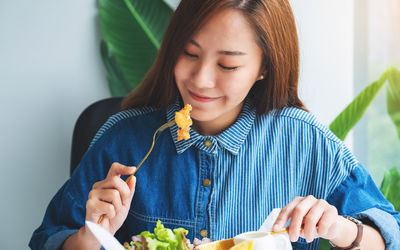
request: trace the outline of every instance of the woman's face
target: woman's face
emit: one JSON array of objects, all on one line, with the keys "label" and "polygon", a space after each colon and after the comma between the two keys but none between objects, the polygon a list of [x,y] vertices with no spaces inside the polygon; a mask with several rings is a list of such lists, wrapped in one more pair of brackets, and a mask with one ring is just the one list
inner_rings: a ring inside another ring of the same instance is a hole
[{"label": "woman's face", "polygon": [[243,105],[244,100],[255,81],[260,80],[260,70],[262,59],[262,50],[257,46],[255,33],[245,17],[241,12],[231,9],[226,9],[211,17],[200,30],[196,32],[189,43],[185,45],[184,52],[178,58],[174,71],[177,86],[185,104],[191,104],[193,108],[191,115],[194,121],[193,128],[204,135],[215,135],[229,127],[236,119]]}]

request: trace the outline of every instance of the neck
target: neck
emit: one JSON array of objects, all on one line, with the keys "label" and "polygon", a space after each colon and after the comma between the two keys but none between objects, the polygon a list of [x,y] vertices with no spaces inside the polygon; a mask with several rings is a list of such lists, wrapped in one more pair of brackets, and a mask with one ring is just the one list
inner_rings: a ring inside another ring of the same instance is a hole
[{"label": "neck", "polygon": [[200,134],[204,136],[213,136],[217,135],[221,133],[229,127],[230,126],[226,126],[222,127],[218,124],[216,124],[212,121],[198,121],[194,120],[193,122],[192,129],[193,129]]},{"label": "neck", "polygon": [[227,129],[236,122],[237,119],[239,115],[243,105],[243,103],[242,103],[236,107],[232,110],[212,120],[205,121],[201,121],[193,119],[193,123],[192,128],[193,129],[200,134],[204,136],[215,136],[221,133]]}]

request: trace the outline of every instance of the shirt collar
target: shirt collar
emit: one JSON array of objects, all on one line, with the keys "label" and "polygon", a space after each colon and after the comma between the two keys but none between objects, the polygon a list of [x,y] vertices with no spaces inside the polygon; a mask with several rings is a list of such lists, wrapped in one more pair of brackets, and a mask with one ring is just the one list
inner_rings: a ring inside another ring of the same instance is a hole
[{"label": "shirt collar", "polygon": [[[177,132],[178,128],[176,124],[170,127],[170,131],[178,154],[182,153],[191,146],[193,145],[206,152],[216,154],[218,151],[218,147],[222,147],[231,153],[237,155],[241,146],[245,140],[254,122],[256,115],[256,110],[250,99],[247,98],[244,104],[236,122],[226,130],[216,136],[202,136],[192,129],[190,131],[190,138],[186,140],[177,141]],[[176,102],[168,107],[167,112],[167,120],[170,121],[175,119],[175,112],[177,112],[184,106],[178,97]],[[205,146],[205,140],[211,140],[211,146]]]}]

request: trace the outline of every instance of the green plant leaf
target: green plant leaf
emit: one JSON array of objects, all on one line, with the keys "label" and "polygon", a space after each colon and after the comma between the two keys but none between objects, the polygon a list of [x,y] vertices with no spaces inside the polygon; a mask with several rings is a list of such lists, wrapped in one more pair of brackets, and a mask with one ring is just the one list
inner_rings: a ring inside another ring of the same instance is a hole
[{"label": "green plant leaf", "polygon": [[394,167],[389,170],[385,172],[384,178],[381,185],[381,192],[384,194],[385,198],[393,204],[395,208],[395,210],[400,211],[400,191],[399,193],[400,187],[400,176],[399,172],[396,167]]},{"label": "green plant leaf", "polygon": [[130,85],[125,78],[123,74],[117,64],[114,57],[112,55],[109,51],[106,43],[105,43],[103,39],[100,46],[101,50],[101,56],[102,60],[107,72],[107,77],[109,89],[111,93],[112,96],[123,96],[128,92],[130,91]]},{"label": "green plant leaf", "polygon": [[322,250],[330,250],[331,248],[331,246],[328,240],[322,238],[320,239],[319,248],[317,249]]},{"label": "green plant leaf", "polygon": [[[116,93],[124,95],[128,92],[136,87],[150,68],[156,56],[166,29],[173,12],[171,8],[162,0],[99,0],[99,15],[101,28],[106,46],[108,56],[102,58],[107,70],[110,89],[113,96]],[[112,58],[129,85],[128,90],[126,90],[125,83],[117,81],[120,78],[110,77],[117,73],[108,71],[116,67],[110,67],[108,60]]]},{"label": "green plant leaf", "polygon": [[391,67],[388,72],[388,80],[389,84],[387,86],[387,110],[390,117],[396,127],[397,133],[400,140],[400,71],[395,68]]},{"label": "green plant leaf", "polygon": [[330,125],[330,129],[339,139],[344,140],[348,133],[356,124],[360,120],[364,114],[368,107],[372,102],[386,81],[387,75],[388,70],[381,75],[380,79],[370,84],[349,104],[334,120]]}]

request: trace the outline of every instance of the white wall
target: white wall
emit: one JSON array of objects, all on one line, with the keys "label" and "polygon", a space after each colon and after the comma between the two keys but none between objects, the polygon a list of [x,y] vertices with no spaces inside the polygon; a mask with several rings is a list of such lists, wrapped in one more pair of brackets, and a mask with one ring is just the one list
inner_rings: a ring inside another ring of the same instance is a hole
[{"label": "white wall", "polygon": [[[34,229],[40,224],[47,205],[51,198],[68,177],[71,137],[74,124],[80,112],[89,104],[99,99],[109,96],[98,46],[100,37],[95,0],[89,1],[53,1],[47,0],[37,1],[15,0],[0,2],[0,110],[1,117],[0,128],[0,155],[1,165],[0,186],[1,198],[0,249],[26,249],[30,237]],[[351,1],[292,0],[299,30],[301,51],[301,94],[308,108],[319,117],[323,123],[328,124],[352,98],[352,6]]]},{"label": "white wall", "polygon": [[77,0],[61,1],[42,0],[40,1],[14,0],[13,1],[0,1],[0,142],[0,189],[1,195],[0,218],[0,249],[28,249],[27,244],[34,229],[39,226],[48,202],[69,175],[69,163],[71,139],[74,123],[82,110],[88,105],[96,100],[109,96],[103,68],[99,54],[99,42],[100,36],[97,17],[96,1],[81,1]]},{"label": "white wall", "polygon": [[300,89],[300,94],[306,105],[312,113],[316,114],[320,121],[327,125],[342,111],[353,98],[353,5],[352,1],[344,0],[328,1],[330,0],[290,0],[295,16],[299,35],[301,60],[300,79],[299,85]]}]

